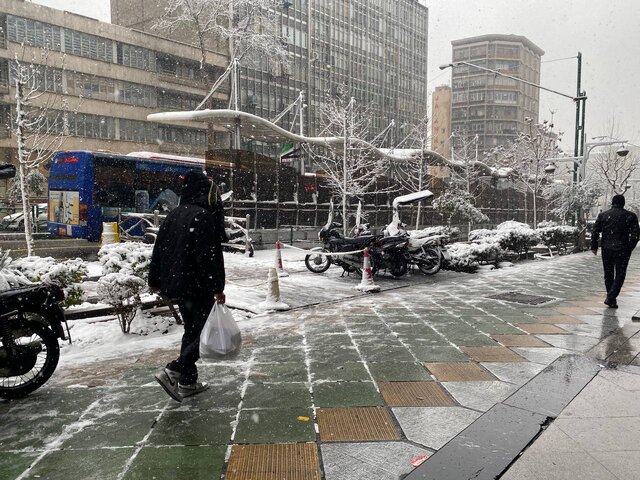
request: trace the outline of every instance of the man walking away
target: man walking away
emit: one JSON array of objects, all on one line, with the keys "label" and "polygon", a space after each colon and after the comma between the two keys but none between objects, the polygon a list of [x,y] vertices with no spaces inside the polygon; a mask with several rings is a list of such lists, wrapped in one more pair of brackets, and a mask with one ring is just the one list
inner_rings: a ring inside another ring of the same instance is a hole
[{"label": "man walking away", "polygon": [[202,172],[190,172],[184,177],[180,205],[170,212],[160,227],[154,247],[149,272],[149,286],[171,299],[176,299],[183,319],[184,333],[179,356],[155,375],[156,380],[174,400],[181,402],[183,398],[207,390],[208,384],[199,382],[196,363],[199,358],[199,337],[208,316],[215,302],[224,303],[225,270],[221,244],[226,238],[224,227],[224,211],[217,186]]},{"label": "man walking away", "polygon": [[591,240],[591,249],[594,255],[597,255],[599,237],[602,233],[602,239],[601,243],[605,285],[607,292],[607,296],[604,303],[612,308],[617,308],[617,298],[624,282],[627,268],[631,253],[636,246],[640,237],[640,229],[636,214],[624,209],[625,199],[623,195],[617,194],[612,199],[612,208],[599,214],[595,223]]}]

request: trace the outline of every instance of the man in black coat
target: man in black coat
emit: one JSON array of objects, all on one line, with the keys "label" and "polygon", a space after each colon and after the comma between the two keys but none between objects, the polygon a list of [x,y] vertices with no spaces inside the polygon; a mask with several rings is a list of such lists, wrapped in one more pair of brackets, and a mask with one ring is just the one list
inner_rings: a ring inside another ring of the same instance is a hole
[{"label": "man in black coat", "polygon": [[629,260],[631,253],[636,246],[640,237],[640,229],[637,216],[633,213],[624,209],[625,199],[623,195],[615,195],[612,199],[612,208],[599,214],[595,223],[591,240],[591,249],[594,255],[597,255],[599,237],[602,233],[602,239],[601,243],[605,285],[607,292],[607,296],[604,303],[612,308],[617,308],[617,297],[623,285]]},{"label": "man in black coat", "polygon": [[160,227],[154,247],[149,272],[149,287],[172,299],[177,299],[184,324],[184,333],[179,357],[156,374],[155,378],[170,396],[181,403],[183,398],[206,390],[208,385],[199,381],[196,363],[199,358],[199,337],[209,314],[215,302],[224,303],[225,271],[221,243],[226,241],[223,206],[217,186],[202,172],[188,172],[184,179],[179,206],[170,212]]}]

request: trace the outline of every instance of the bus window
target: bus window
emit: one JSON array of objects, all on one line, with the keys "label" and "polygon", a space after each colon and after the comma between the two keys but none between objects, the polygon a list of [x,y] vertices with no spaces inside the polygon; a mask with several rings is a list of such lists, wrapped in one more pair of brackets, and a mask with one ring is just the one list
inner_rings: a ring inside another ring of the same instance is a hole
[{"label": "bus window", "polygon": [[94,204],[101,207],[110,207],[119,208],[123,211],[135,211],[135,203],[134,170],[133,165],[122,162],[113,165],[96,161],[95,166],[95,179]]}]

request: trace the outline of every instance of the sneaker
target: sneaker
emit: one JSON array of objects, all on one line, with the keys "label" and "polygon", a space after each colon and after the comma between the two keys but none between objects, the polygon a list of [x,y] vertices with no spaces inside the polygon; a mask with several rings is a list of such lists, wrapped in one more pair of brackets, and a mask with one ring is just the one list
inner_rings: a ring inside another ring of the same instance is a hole
[{"label": "sneaker", "polygon": [[164,368],[154,375],[156,380],[170,397],[179,402],[182,402],[182,397],[179,392],[179,382],[180,373],[171,370]]},{"label": "sneaker", "polygon": [[178,389],[179,394],[183,397],[187,397],[203,392],[209,388],[209,384],[204,382],[197,382],[187,385],[179,384]]}]

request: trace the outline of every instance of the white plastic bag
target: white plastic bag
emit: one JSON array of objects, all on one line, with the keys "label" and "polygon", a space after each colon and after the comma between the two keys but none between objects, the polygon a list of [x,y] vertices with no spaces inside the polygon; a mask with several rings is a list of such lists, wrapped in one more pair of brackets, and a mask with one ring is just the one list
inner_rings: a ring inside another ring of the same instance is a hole
[{"label": "white plastic bag", "polygon": [[223,304],[215,303],[210,313],[200,336],[199,350],[201,359],[214,359],[229,358],[235,356],[240,350],[242,341],[240,330],[229,309]]}]

